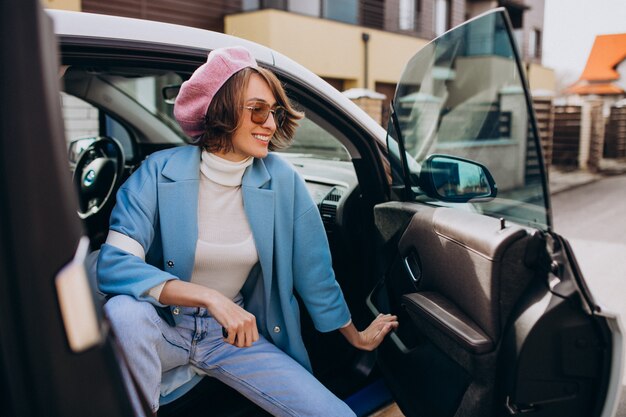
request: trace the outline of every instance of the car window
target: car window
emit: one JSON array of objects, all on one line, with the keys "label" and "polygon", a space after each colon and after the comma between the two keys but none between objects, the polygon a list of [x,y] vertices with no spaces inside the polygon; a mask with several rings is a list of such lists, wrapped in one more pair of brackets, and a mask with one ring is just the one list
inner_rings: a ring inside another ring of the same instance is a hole
[{"label": "car window", "polygon": [[166,124],[183,139],[187,141],[190,140],[184,133],[176,121],[173,112],[175,96],[165,98],[165,92],[172,89],[178,92],[178,88],[182,84],[183,80],[178,74],[173,72],[155,73],[151,72],[144,75],[119,73],[102,74],[101,78],[142,106],[148,112]]},{"label": "car window", "polygon": [[350,156],[346,148],[340,143],[336,137],[310,118],[305,111],[305,117],[299,121],[299,126],[296,131],[292,145],[282,152],[293,154],[297,154],[301,157],[340,161],[351,161]]},{"label": "car window", "polygon": [[[87,102],[73,95],[61,92],[62,111],[64,120],[66,143],[69,149],[70,144],[80,139],[95,138],[99,136],[108,136],[116,139],[121,144],[126,160],[132,160],[134,156],[134,151],[130,132],[119,122],[108,114]],[[81,141],[82,146],[86,146],[92,142],[88,140]],[[79,153],[81,149],[74,150]]]},{"label": "car window", "polygon": [[100,131],[99,126],[99,113],[97,108],[84,101],[72,95],[61,92],[62,106],[65,130],[65,136],[68,146],[74,140],[80,138],[98,136]]},{"label": "car window", "polygon": [[[183,81],[179,74],[172,72],[155,73],[154,71],[148,71],[144,74],[133,73],[131,77],[128,70],[120,69],[99,74],[99,78],[111,85],[115,89],[123,93],[137,103],[145,110],[163,122],[184,140],[189,141],[188,137],[183,133],[173,114],[174,101],[179,88]],[[345,148],[332,134],[308,117],[305,110],[305,117],[299,121],[299,127],[296,132],[292,146],[283,152],[296,154],[300,157],[342,161],[350,161],[349,153]]]},{"label": "car window", "polygon": [[[413,170],[416,179],[421,164],[431,154],[446,154],[473,160],[486,166],[491,173],[498,187],[498,196],[490,202],[475,202],[454,206],[512,220],[520,224],[547,229],[549,222],[544,187],[544,177],[533,120],[509,31],[501,14],[491,14],[472,21],[432,42],[414,56],[405,69],[393,100],[395,124],[390,123],[390,141],[395,141],[401,136]],[[413,179],[413,187],[419,200],[439,204],[422,194]],[[389,150],[399,152],[397,144],[390,143]]]}]

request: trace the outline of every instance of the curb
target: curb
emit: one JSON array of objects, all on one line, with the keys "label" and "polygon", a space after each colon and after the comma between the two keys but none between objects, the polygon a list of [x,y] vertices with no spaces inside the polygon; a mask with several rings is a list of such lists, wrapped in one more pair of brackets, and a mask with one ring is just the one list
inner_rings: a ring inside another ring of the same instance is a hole
[{"label": "curb", "polygon": [[550,188],[550,195],[555,195],[564,192],[572,190],[583,186],[588,185],[600,180],[605,177],[601,175],[597,175],[592,178],[588,178],[584,180],[569,183],[565,183],[554,181],[556,182],[550,182],[549,186]]}]

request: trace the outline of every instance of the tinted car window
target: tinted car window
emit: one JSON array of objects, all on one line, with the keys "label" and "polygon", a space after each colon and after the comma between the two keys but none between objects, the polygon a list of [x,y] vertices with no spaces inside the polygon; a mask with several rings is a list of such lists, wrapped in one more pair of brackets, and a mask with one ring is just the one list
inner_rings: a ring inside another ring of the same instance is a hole
[{"label": "tinted car window", "polygon": [[178,74],[171,72],[157,74],[145,74],[144,76],[133,74],[129,76],[128,74],[103,74],[101,78],[128,96],[141,106],[148,112],[166,124],[183,139],[189,140],[184,133],[176,121],[173,114],[174,100],[165,99],[164,94],[164,89],[171,87],[179,87],[183,80]]},{"label": "tinted car window", "polygon": [[[105,112],[81,99],[70,94],[61,92],[62,104],[62,109],[64,121],[66,142],[68,146],[73,142],[81,139],[92,138],[94,141],[97,136],[108,136],[116,139],[122,146],[126,160],[132,160],[134,157],[134,152],[131,134],[122,124]],[[85,147],[89,145],[92,141],[88,140],[83,140],[75,152],[79,152]]]},{"label": "tinted car window", "polygon": [[344,146],[329,132],[320,126],[309,118],[305,116],[299,123],[292,145],[284,151],[285,153],[298,154],[303,157],[342,161],[350,161],[350,155]]},{"label": "tinted car window", "polygon": [[[458,156],[479,162],[489,169],[498,187],[498,197],[490,202],[471,203],[462,206],[496,217],[503,217],[521,224],[547,229],[548,221],[540,154],[533,126],[534,120],[528,104],[523,81],[516,62],[515,52],[502,15],[494,15],[472,21],[432,42],[414,56],[405,69],[397,89],[393,104],[400,135],[404,141],[410,169],[417,172],[421,162],[434,153]],[[397,138],[399,134],[390,128],[391,137]],[[426,200],[416,187],[418,198]],[[398,146],[390,144],[390,150],[398,150]]]}]

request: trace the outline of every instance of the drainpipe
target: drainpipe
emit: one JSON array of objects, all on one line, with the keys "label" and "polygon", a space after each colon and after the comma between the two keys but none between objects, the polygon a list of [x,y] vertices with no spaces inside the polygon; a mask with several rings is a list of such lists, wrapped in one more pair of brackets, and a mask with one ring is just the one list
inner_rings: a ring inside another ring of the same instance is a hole
[{"label": "drainpipe", "polygon": [[367,33],[362,33],[362,37],[364,49],[364,88],[368,90],[368,60],[369,62],[368,55],[368,44],[370,37],[371,36]]}]

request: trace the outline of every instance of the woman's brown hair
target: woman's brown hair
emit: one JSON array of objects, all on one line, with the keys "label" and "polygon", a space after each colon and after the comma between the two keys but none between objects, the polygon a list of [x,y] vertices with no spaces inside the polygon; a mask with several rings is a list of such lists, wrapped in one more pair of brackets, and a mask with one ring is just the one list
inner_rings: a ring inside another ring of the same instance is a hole
[{"label": "woman's brown hair", "polygon": [[283,107],[285,111],[285,118],[281,126],[277,126],[276,130],[269,144],[269,150],[273,151],[286,148],[291,145],[295,131],[298,125],[297,121],[305,115],[292,106],[282,85],[272,71],[262,68],[248,68],[243,69],[232,76],[218,91],[209,105],[205,119],[205,132],[193,143],[210,152],[229,151],[233,149],[231,139],[240,122],[242,116],[245,92],[251,75],[255,73],[260,75],[268,84],[279,106]]}]

